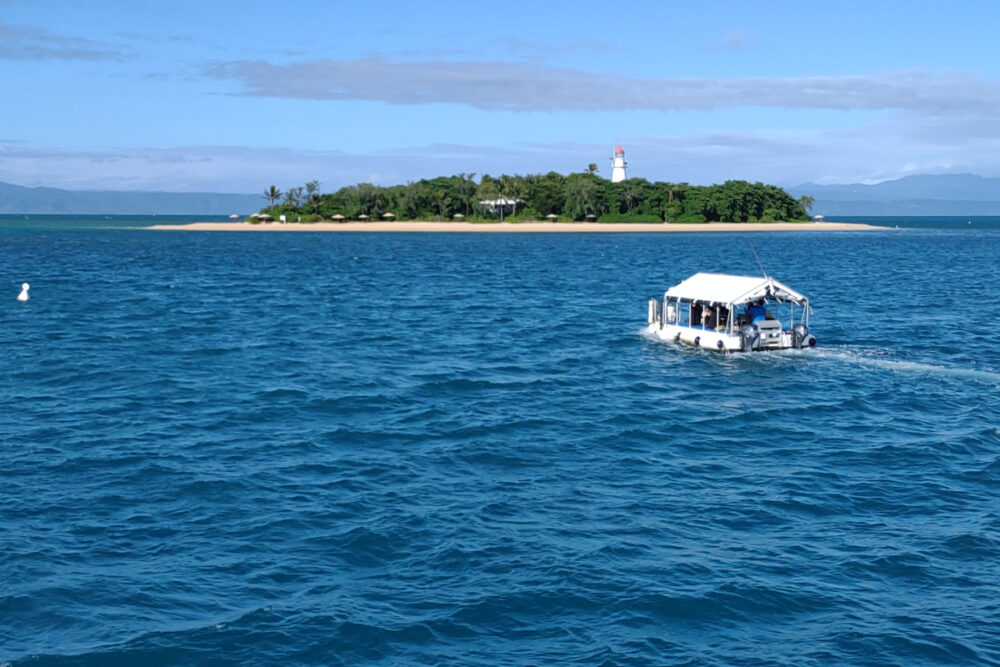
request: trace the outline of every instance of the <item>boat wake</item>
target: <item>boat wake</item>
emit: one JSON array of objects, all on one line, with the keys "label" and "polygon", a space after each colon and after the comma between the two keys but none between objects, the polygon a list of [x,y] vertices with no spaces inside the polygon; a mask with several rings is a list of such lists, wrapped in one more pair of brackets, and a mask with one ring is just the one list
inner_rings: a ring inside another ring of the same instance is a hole
[{"label": "boat wake", "polygon": [[[789,349],[731,355],[735,358],[760,360],[767,359],[804,359],[822,361],[845,362],[860,368],[875,368],[900,373],[956,378],[973,381],[1000,388],[1000,372],[984,369],[971,368],[897,359],[890,356],[893,352],[886,349],[857,348],[846,346],[824,347],[820,346],[812,349]],[[665,344],[673,344],[658,337],[646,327],[636,333],[647,341]],[[707,351],[711,356],[715,356],[715,351]]]},{"label": "boat wake", "polygon": [[885,356],[889,352],[885,350],[868,350],[846,347],[836,347],[834,348],[817,348],[808,352],[816,358],[847,362],[860,367],[870,367],[888,370],[895,372],[950,377],[972,380],[1000,387],[1000,372],[971,368],[967,368],[889,358]]}]

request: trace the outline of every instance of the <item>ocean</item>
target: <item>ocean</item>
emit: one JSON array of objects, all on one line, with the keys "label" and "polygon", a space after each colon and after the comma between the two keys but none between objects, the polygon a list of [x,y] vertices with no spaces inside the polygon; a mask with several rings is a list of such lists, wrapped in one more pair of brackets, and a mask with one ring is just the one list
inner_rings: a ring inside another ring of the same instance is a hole
[{"label": "ocean", "polygon": [[[0,228],[0,665],[829,665],[1000,664],[1000,218],[875,220],[881,231],[705,234],[251,234],[159,232],[143,228],[164,218],[2,216]],[[768,273],[810,297],[815,350],[724,356],[645,338],[646,300],[699,270],[759,275],[751,243]],[[32,286],[27,304],[15,300],[24,281]]]}]

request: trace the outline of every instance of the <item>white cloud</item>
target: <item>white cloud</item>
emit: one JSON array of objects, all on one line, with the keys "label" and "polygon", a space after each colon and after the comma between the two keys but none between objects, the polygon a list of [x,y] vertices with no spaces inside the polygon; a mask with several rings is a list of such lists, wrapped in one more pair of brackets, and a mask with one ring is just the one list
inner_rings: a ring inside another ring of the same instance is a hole
[{"label": "white cloud", "polygon": [[119,60],[123,59],[123,54],[92,40],[55,34],[44,29],[32,26],[12,26],[0,22],[0,60],[83,60],[96,61]]},{"label": "white cloud", "polygon": [[908,110],[922,113],[976,109],[995,109],[1000,103],[1000,82],[957,72],[908,71],[889,73],[833,76],[720,78],[639,78],[593,73],[575,69],[507,62],[438,61],[434,62],[393,62],[378,57],[349,60],[321,60],[280,65],[248,60],[214,64],[205,71],[212,76],[242,85],[241,95],[326,100],[366,100],[398,105],[457,104],[485,110],[530,111],[667,110],[703,110],[739,107],[804,108],[842,110]]}]

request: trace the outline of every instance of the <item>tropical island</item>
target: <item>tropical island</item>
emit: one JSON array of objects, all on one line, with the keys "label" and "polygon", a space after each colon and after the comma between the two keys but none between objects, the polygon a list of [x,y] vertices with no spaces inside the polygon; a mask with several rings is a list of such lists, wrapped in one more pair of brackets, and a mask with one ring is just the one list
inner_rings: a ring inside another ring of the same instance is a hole
[{"label": "tropical island", "polygon": [[331,194],[321,194],[318,180],[284,191],[273,185],[263,194],[270,204],[246,220],[253,223],[271,219],[302,223],[382,220],[492,222],[522,223],[527,222],[669,223],[694,224],[712,223],[801,222],[809,221],[810,196],[797,200],[777,186],[734,180],[719,185],[699,186],[682,183],[651,182],[638,177],[615,183],[597,176],[597,167],[592,163],[586,171],[565,176],[556,172],[534,175],[483,175],[477,183],[474,174],[459,174],[386,187],[365,183],[344,187]]},{"label": "tropical island", "polygon": [[597,176],[597,167],[592,163],[586,171],[565,176],[555,172],[537,175],[493,177],[485,174],[477,183],[474,174],[459,174],[386,187],[365,183],[344,187],[331,194],[322,194],[318,180],[284,191],[272,185],[263,195],[269,204],[237,224],[212,222],[157,226],[153,229],[182,229],[198,231],[318,231],[365,232],[712,232],[836,230],[875,229],[867,225],[852,223],[812,223],[807,213],[813,199],[807,195],[797,200],[777,186],[734,180],[719,185],[703,186],[648,181],[639,177],[614,183]]}]

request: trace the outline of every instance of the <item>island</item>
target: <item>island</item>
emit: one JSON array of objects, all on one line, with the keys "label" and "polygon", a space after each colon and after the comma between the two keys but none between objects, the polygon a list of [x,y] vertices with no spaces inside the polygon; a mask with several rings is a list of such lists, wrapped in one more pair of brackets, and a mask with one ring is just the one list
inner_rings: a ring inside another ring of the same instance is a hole
[{"label": "island", "polygon": [[808,214],[811,197],[796,199],[777,186],[734,180],[711,186],[646,181],[638,177],[614,183],[598,176],[593,163],[584,172],[565,175],[553,172],[523,176],[483,176],[477,181],[474,174],[459,174],[386,187],[365,183],[344,187],[331,194],[321,194],[318,180],[283,191],[273,184],[263,195],[269,205],[236,223],[197,223],[180,226],[163,225],[156,228],[209,230],[362,231],[486,231],[535,232],[566,231],[772,231],[782,229],[863,229],[869,226],[844,223],[813,223]]}]

